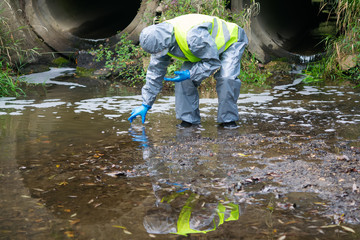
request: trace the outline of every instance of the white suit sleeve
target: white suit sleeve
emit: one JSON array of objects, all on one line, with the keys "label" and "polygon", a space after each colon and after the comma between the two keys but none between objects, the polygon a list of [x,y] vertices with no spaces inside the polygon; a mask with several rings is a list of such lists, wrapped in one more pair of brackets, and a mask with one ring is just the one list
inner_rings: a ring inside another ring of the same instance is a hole
[{"label": "white suit sleeve", "polygon": [[151,56],[150,63],[147,70],[146,79],[146,84],[143,86],[142,91],[143,104],[147,105],[151,107],[155,101],[157,95],[161,90],[163,86],[163,79],[167,71],[167,67],[170,63],[170,61],[171,57],[166,55],[162,57],[158,58]]},{"label": "white suit sleeve", "polygon": [[190,70],[190,76],[193,81],[200,82],[215,72],[221,66],[221,62],[219,58],[217,47],[214,40],[211,36],[208,30],[208,26],[204,25],[200,25],[192,29],[188,32],[187,41],[190,51],[197,57],[201,59],[201,61],[195,63]]}]

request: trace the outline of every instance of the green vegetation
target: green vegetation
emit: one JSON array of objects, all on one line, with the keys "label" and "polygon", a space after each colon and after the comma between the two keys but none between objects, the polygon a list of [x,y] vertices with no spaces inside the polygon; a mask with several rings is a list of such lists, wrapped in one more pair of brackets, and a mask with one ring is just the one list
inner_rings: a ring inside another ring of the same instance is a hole
[{"label": "green vegetation", "polygon": [[127,34],[122,34],[119,40],[114,47],[100,45],[99,48],[91,50],[90,53],[95,55],[95,60],[98,62],[104,61],[105,67],[112,72],[115,77],[120,79],[122,83],[128,86],[135,86],[141,84],[145,81],[145,70],[144,72],[142,57],[148,55],[140,47],[134,44],[131,40],[127,39]]},{"label": "green vegetation", "polygon": [[70,61],[67,59],[63,57],[60,57],[56,58],[51,62],[58,67],[63,67],[68,66],[70,65]]},{"label": "green vegetation", "polygon": [[24,93],[19,86],[19,80],[13,78],[9,68],[3,68],[2,66],[2,62],[0,62],[0,97],[18,96]]},{"label": "green vegetation", "polygon": [[193,13],[205,14],[206,15],[217,16],[227,21],[234,22],[243,28],[247,24],[249,24],[251,16],[256,15],[259,11],[259,4],[252,0],[252,5],[249,6],[249,8],[245,9],[241,12],[237,13],[231,12],[229,8],[230,1],[226,0],[199,0],[195,1],[191,0],[163,0],[161,2],[162,14],[159,21],[170,19],[181,15]]},{"label": "green vegetation", "polygon": [[[360,88],[360,17],[360,0],[337,0],[332,10],[336,14],[337,22],[337,36],[329,36],[323,41],[326,41],[326,48],[327,56],[318,62],[310,64],[304,73],[308,75],[305,79],[305,83],[317,83],[322,82],[325,80],[339,79],[348,80],[352,82]],[[333,1],[325,0],[323,4],[329,4]]]},{"label": "green vegetation", "polygon": [[[21,44],[23,39],[17,39],[14,36],[15,32],[11,31],[6,18],[2,17],[1,13],[3,10],[1,3],[0,6],[0,72],[0,97],[9,96],[17,96],[25,93],[19,87],[20,83],[18,79],[14,76],[17,71],[24,66],[28,58],[37,53],[36,48],[30,49],[26,49],[24,50]],[[16,29],[21,30],[22,28]]]},{"label": "green vegetation", "polygon": [[266,86],[266,81],[267,77],[271,76],[271,73],[265,70],[265,71],[260,69],[259,67],[259,63],[256,59],[255,56],[250,54],[250,52],[246,51],[245,50],[242,60],[242,67],[241,72],[239,78],[242,82],[243,83],[251,85],[260,86]]}]

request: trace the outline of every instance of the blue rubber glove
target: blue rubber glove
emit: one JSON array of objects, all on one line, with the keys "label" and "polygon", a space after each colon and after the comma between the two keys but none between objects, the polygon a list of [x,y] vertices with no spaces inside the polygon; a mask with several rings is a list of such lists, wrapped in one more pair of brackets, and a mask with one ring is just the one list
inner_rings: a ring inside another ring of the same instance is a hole
[{"label": "blue rubber glove", "polygon": [[165,77],[164,80],[167,81],[180,82],[185,80],[190,79],[190,71],[188,70],[184,70],[186,71],[175,71],[174,73],[179,76],[177,76],[173,78],[169,78]]},{"label": "blue rubber glove", "polygon": [[144,104],[140,105],[142,106],[137,107],[132,110],[131,115],[128,119],[128,122],[129,120],[131,124],[133,120],[139,115],[142,117],[142,123],[144,124],[146,117],[146,115],[148,111],[151,107]]}]

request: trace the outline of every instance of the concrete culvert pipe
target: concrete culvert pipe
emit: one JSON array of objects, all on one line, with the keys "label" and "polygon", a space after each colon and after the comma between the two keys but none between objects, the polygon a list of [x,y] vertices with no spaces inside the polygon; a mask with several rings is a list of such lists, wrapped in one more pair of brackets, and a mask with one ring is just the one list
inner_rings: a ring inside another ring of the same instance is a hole
[{"label": "concrete culvert pipe", "polygon": [[[41,48],[45,46],[56,52],[69,53],[83,49],[88,49],[108,39],[112,42],[116,42],[119,38],[118,32],[127,32],[132,40],[137,41],[141,31],[146,25],[144,19],[152,20],[150,16],[154,16],[160,0],[133,0],[129,1],[109,0],[98,1],[94,0],[8,0],[2,5],[9,9],[9,15],[18,21],[11,22],[14,30],[21,26],[29,25],[28,32],[25,38],[28,43]],[[323,11],[319,12],[321,0],[256,0],[260,5],[260,14],[252,19],[250,27],[246,30],[250,40],[249,49],[261,62],[267,62],[275,58],[286,58],[299,62],[309,59],[324,51],[321,41],[324,35],[334,28],[327,22],[328,14]],[[231,0],[231,11],[239,11],[250,5],[253,0]],[[39,43],[39,38],[44,43]]]},{"label": "concrete culvert pipe", "polygon": [[[251,19],[250,27],[246,29],[250,42],[249,49],[260,61],[265,62],[278,58],[286,58],[295,62],[304,62],[315,58],[324,52],[324,42],[322,41],[325,35],[335,31],[334,22],[328,21],[329,17],[325,10],[321,11],[320,0],[256,0],[260,5],[260,13]],[[231,0],[231,6],[233,11],[238,11],[243,9],[250,5],[251,0]]]},{"label": "concrete culvert pipe", "polygon": [[[139,33],[147,24],[143,21],[145,17],[153,14],[159,2],[155,0],[146,1],[136,0],[129,1],[109,0],[96,1],[98,0],[25,0],[24,11],[29,24],[38,37],[44,41],[49,47],[58,52],[69,52],[92,47],[97,43],[101,42],[108,38],[115,41],[118,37],[118,32],[126,32],[130,34],[129,38],[137,41]],[[12,0],[16,2],[22,0]]]}]

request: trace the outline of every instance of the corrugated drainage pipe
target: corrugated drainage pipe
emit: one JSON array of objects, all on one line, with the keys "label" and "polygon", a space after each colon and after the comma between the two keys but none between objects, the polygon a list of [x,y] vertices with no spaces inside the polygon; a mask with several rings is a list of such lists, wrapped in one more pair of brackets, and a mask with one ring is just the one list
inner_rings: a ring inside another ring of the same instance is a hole
[{"label": "corrugated drainage pipe", "polygon": [[140,0],[122,1],[116,0],[104,0],[100,1],[94,0],[24,0],[25,14],[29,24],[38,37],[43,40],[46,45],[56,51],[65,53],[83,49],[91,48],[97,43],[110,39],[110,41],[118,39],[119,33],[128,32],[130,39],[137,41],[140,31],[144,28],[146,24],[143,20],[148,16],[153,15],[158,4],[157,0],[142,1]]},{"label": "corrugated drainage pipe", "polygon": [[[284,58],[296,62],[304,62],[314,60],[324,52],[324,36],[329,33],[335,31],[334,21],[329,21],[329,16],[324,9],[320,12],[321,6],[320,0],[256,0],[260,5],[260,12],[257,16],[252,18],[250,26],[246,30],[248,36],[250,41],[249,50],[261,61],[265,63],[277,58]],[[251,0],[232,0],[231,5],[232,11],[239,11],[251,5]]]}]

